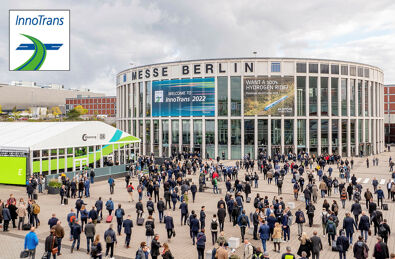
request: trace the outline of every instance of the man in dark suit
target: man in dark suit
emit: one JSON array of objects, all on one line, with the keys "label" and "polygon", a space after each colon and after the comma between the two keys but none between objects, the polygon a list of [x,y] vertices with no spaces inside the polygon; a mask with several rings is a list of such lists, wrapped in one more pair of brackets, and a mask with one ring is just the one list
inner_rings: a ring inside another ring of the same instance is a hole
[{"label": "man in dark suit", "polygon": [[164,217],[164,218],[165,227],[167,231],[167,236],[169,241],[170,240],[173,234],[174,228],[173,216],[172,218],[170,212]]},{"label": "man in dark suit", "polygon": [[199,220],[197,219],[195,213],[194,215],[193,213],[192,218],[190,221],[190,225],[192,236],[193,245],[195,245],[195,238],[196,238],[199,231]]},{"label": "man in dark suit", "polygon": [[314,231],[313,233],[313,237],[311,237],[312,247],[312,259],[319,259],[319,256],[320,252],[323,248],[322,243],[320,237],[317,236],[317,231]]},{"label": "man in dark suit", "polygon": [[356,224],[358,224],[359,216],[362,212],[362,209],[360,203],[356,200],[354,204],[352,204],[351,211],[353,213],[355,220]]},{"label": "man in dark suit", "polygon": [[350,244],[352,244],[352,238],[354,231],[354,226],[356,230],[357,228],[357,226],[354,219],[350,216],[350,213],[346,213],[346,216],[343,221],[343,229],[345,229],[346,235],[348,239]]},{"label": "man in dark suit", "polygon": [[131,247],[129,246],[131,238],[132,231],[133,225],[133,223],[131,219],[131,215],[128,215],[126,220],[123,221],[124,232],[126,236],[125,240],[125,244],[126,248],[127,248]]}]

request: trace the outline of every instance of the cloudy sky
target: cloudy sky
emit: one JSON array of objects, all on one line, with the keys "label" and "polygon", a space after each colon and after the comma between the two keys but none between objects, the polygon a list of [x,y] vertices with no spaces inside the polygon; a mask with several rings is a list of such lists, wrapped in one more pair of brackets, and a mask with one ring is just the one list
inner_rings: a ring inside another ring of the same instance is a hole
[{"label": "cloudy sky", "polygon": [[[35,0],[2,0],[0,19],[0,62],[0,82],[5,83],[15,80],[35,81],[41,83],[52,83],[63,84],[68,88],[87,88],[108,94],[115,94],[115,76],[117,72],[129,67],[131,63],[138,65],[157,62],[204,58],[231,57],[251,57],[253,51],[258,51],[258,56],[269,57],[296,57],[325,58],[355,61],[375,65],[382,68],[385,74],[385,83],[395,83],[395,0],[389,0],[336,0],[328,1],[306,0],[252,0],[244,1],[222,0],[168,0],[164,1],[88,0],[81,1]],[[70,71],[58,72],[9,72],[8,67],[8,9],[71,9],[71,58]]]}]

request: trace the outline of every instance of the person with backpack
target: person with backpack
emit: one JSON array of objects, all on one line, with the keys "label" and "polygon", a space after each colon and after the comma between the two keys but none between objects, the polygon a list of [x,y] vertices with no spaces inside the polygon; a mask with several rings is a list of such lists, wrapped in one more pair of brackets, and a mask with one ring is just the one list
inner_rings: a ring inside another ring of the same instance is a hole
[{"label": "person with backpack", "polygon": [[154,230],[155,228],[155,224],[151,215],[149,215],[146,222],[145,223],[145,227],[146,231],[145,233],[147,241],[147,244],[150,244],[152,240],[153,239],[155,234]]},{"label": "person with backpack", "polygon": [[213,178],[211,184],[212,182],[213,188],[213,192],[214,194],[218,194],[218,183],[217,178]]},{"label": "person with backpack", "polygon": [[113,209],[114,211],[114,204],[111,197],[110,197],[108,201],[107,201],[105,205],[106,205],[106,208],[110,217],[112,214]]},{"label": "person with backpack", "polygon": [[309,203],[306,209],[309,221],[309,226],[312,227],[313,223],[315,208],[315,206],[311,203],[313,202],[309,202]]},{"label": "person with backpack", "polygon": [[149,215],[153,215],[154,211],[155,213],[154,206],[154,202],[152,201],[152,197],[149,197],[149,198],[146,204],[147,210],[149,214]]},{"label": "person with backpack", "polygon": [[375,259],[384,259],[389,258],[389,255],[388,246],[383,242],[381,237],[377,237],[377,242],[374,247],[374,251],[373,256]]},{"label": "person with backpack", "polygon": [[109,229],[105,231],[104,235],[104,239],[106,243],[106,251],[105,256],[107,257],[110,251],[110,258],[113,258],[114,248],[114,244],[117,243],[116,235],[113,229],[113,225],[111,224],[110,223]]},{"label": "person with backpack", "polygon": [[128,248],[129,248],[131,237],[133,225],[133,221],[131,219],[131,215],[128,215],[126,220],[123,221],[124,232],[126,236],[125,241],[125,247]]},{"label": "person with backpack", "polygon": [[385,218],[380,224],[378,228],[378,234],[383,240],[386,245],[388,242],[388,237],[391,233],[389,225],[388,226],[387,221]]},{"label": "person with backpack", "polygon": [[88,222],[85,227],[84,232],[86,236],[87,244],[87,252],[89,255],[90,249],[91,244],[93,246],[94,239],[96,232],[95,226],[92,221],[92,219],[89,219]]},{"label": "person with backpack", "polygon": [[115,181],[112,177],[111,175],[110,178],[109,177],[108,182],[110,190],[110,191],[111,196],[114,192]]},{"label": "person with backpack", "polygon": [[83,205],[85,205],[84,201],[80,198],[79,197],[76,201],[75,206],[76,211],[77,209],[77,216],[75,217],[79,218],[80,211]]},{"label": "person with backpack", "polygon": [[67,216],[67,221],[70,228],[70,241],[72,241],[73,240],[72,235],[72,228],[73,224],[76,219],[77,218],[75,212],[74,214],[74,209],[71,209],[69,214]]},{"label": "person with backpack", "polygon": [[279,196],[280,194],[281,196],[282,192],[283,178],[281,177],[279,177],[277,181],[278,193]]},{"label": "person with backpack", "polygon": [[88,218],[89,214],[85,207],[85,206],[84,204],[81,208],[80,212],[81,214],[81,222],[82,232],[84,229],[84,223],[86,226]]},{"label": "person with backpack", "polygon": [[349,241],[345,235],[344,231],[342,230],[340,230],[339,236],[336,241],[336,250],[338,251],[339,255],[339,259],[346,259],[346,254],[348,250],[350,244]]},{"label": "person with backpack", "polygon": [[55,230],[53,229],[50,230],[50,235],[46,238],[45,243],[45,250],[44,250],[47,256],[46,255],[46,259],[51,259],[52,256],[55,259],[56,259],[57,249],[58,245],[57,243],[57,239],[55,235]]},{"label": "person with backpack", "polygon": [[121,206],[121,204],[118,204],[118,208],[116,209],[115,214],[117,221],[117,229],[118,235],[121,235],[122,225],[123,221],[123,217],[125,214],[124,210]]},{"label": "person with backpack", "polygon": [[40,212],[40,207],[37,203],[37,202],[33,200],[32,203],[32,208],[33,208],[32,212],[33,220],[32,219],[33,224],[31,224],[37,228],[40,224],[40,221],[38,217],[38,215]]},{"label": "person with backpack", "polygon": [[245,232],[247,225],[249,229],[250,227],[250,223],[249,219],[245,214],[245,210],[242,210],[242,212],[240,216],[238,217],[237,222],[240,228],[242,240],[243,243],[244,241]]},{"label": "person with backpack", "polygon": [[90,254],[93,259],[101,259],[102,257],[102,246],[100,242],[100,235],[96,235],[94,242],[93,241],[91,249]]},{"label": "person with backpack", "polygon": [[306,222],[305,219],[304,213],[302,212],[300,208],[299,208],[297,212],[295,214],[295,223],[298,224],[298,236],[300,237],[302,235],[303,231],[303,224]]},{"label": "person with backpack", "polygon": [[330,216],[329,217],[326,224],[326,232],[328,236],[328,242],[329,246],[331,246],[331,242],[334,242],[335,240],[335,236],[337,231],[336,228],[337,228],[333,218],[334,217]]},{"label": "person with backpack", "polygon": [[216,242],[218,234],[218,226],[219,224],[216,216],[214,213],[213,218],[211,222],[210,227],[212,239],[212,244],[213,246]]},{"label": "person with backpack", "polygon": [[196,245],[198,253],[198,259],[204,259],[205,244],[206,242],[205,230],[204,229],[200,229],[202,230],[197,234],[197,238]]},{"label": "person with backpack", "polygon": [[72,254],[75,246],[75,243],[77,243],[77,251],[79,251],[80,245],[80,236],[82,232],[82,229],[77,218],[76,218],[72,226],[72,234],[73,240],[71,248],[71,252]]},{"label": "person with backpack", "polygon": [[131,197],[131,201],[134,202],[133,194],[134,188],[131,182],[130,184],[128,184],[126,188],[127,188],[127,191],[130,197]]},{"label": "person with backpack", "polygon": [[369,248],[363,240],[363,237],[359,235],[358,240],[354,245],[353,248],[353,252],[354,258],[359,259],[367,259],[368,257]]}]

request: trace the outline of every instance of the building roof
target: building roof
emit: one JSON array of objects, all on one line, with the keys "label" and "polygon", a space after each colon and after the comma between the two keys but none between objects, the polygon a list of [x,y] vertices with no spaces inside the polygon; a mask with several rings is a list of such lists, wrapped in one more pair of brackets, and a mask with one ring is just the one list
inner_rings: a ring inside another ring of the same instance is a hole
[{"label": "building roof", "polygon": [[139,143],[140,139],[132,136],[105,123],[97,121],[83,121],[79,122],[0,122],[0,148],[30,148],[31,150],[48,149],[75,147],[83,147],[95,145],[105,145],[118,142]]}]

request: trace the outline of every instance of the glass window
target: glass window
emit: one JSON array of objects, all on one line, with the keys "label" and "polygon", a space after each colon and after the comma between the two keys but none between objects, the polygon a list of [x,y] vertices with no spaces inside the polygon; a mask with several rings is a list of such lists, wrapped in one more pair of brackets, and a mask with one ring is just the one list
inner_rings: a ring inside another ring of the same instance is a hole
[{"label": "glass window", "polygon": [[194,120],[193,123],[193,129],[194,141],[194,145],[202,145],[202,120]]},{"label": "glass window", "polygon": [[341,68],[341,75],[348,75],[348,66],[346,65],[342,65]]},{"label": "glass window", "polygon": [[368,144],[369,140],[369,120],[365,120],[365,142],[367,142]]},{"label": "glass window", "polygon": [[339,74],[339,65],[337,64],[332,64],[331,67],[331,74]]},{"label": "glass window", "polygon": [[363,71],[364,73],[363,68],[363,67],[358,67],[358,77],[363,77]]},{"label": "glass window", "polygon": [[143,132],[144,134],[143,122],[141,119],[139,122],[139,137],[141,140],[142,142],[143,140]]},{"label": "glass window", "polygon": [[264,119],[259,119],[258,122],[258,145],[262,145],[266,146],[268,143],[268,120]]},{"label": "glass window", "polygon": [[222,157],[221,158],[225,157],[226,160],[228,155],[228,153],[227,155],[228,147],[228,121],[226,120],[218,120],[218,155]]},{"label": "glass window", "polygon": [[[329,129],[328,131],[329,120],[325,119],[321,120],[321,146],[324,147],[328,147],[329,145]],[[327,148],[326,151],[327,153]]]},{"label": "glass window", "polygon": [[369,78],[369,68],[365,68],[364,71],[364,76],[367,78]]},{"label": "glass window", "polygon": [[310,110],[309,113],[310,117],[312,115],[317,116],[317,102],[318,90],[317,81],[317,77],[309,77],[309,106]]},{"label": "glass window", "polygon": [[231,159],[241,159],[241,120],[231,120]]},{"label": "glass window", "polygon": [[280,69],[280,62],[272,62],[271,65],[271,72],[278,72],[282,71]]},{"label": "glass window", "polygon": [[329,74],[329,64],[320,64],[320,72],[324,74]]},{"label": "glass window", "polygon": [[368,81],[365,81],[365,88],[364,92],[365,106],[364,112],[365,116],[368,116],[369,106],[367,105],[369,105],[368,101],[369,91],[368,87],[369,83]]},{"label": "glass window", "polygon": [[182,120],[182,144],[185,145],[189,145],[190,143],[190,120]]},{"label": "glass window", "polygon": [[331,78],[331,102],[332,107],[331,108],[332,116],[338,116],[338,106],[339,108],[338,101],[338,78]]},{"label": "glass window", "polygon": [[143,82],[139,82],[139,116],[142,117],[143,117],[143,102],[144,104],[143,99],[144,101],[143,96],[143,90],[144,92],[143,86]]},{"label": "glass window", "polygon": [[218,116],[227,116],[228,112],[228,77],[217,77],[218,83],[217,89],[218,95]]},{"label": "glass window", "polygon": [[[356,141],[355,130],[355,119],[351,119],[350,122],[350,132],[351,136],[350,140],[352,146],[353,145],[355,146]],[[352,153],[354,153],[353,151]]]},{"label": "glass window", "polygon": [[244,154],[246,155],[250,154],[250,158],[254,159],[255,155],[254,149],[255,150],[254,146],[255,140],[254,142],[255,137],[255,133],[254,135],[255,129],[255,121],[251,119],[246,119],[248,120],[244,120]]},{"label": "glass window", "polygon": [[370,97],[371,100],[370,105],[371,111],[370,116],[374,117],[375,116],[374,111],[374,101],[373,97],[374,95],[375,85],[372,81],[371,84],[371,88],[370,86],[371,90]]},{"label": "glass window", "polygon": [[310,63],[309,66],[309,73],[318,73],[318,64],[314,64]]},{"label": "glass window", "polygon": [[297,63],[296,66],[296,72],[299,73],[306,73],[306,63]]},{"label": "glass window", "polygon": [[145,121],[146,127],[146,143],[145,141],[146,147],[146,154],[149,154],[151,151],[151,133],[152,135],[151,128],[151,124],[149,120],[147,120]]},{"label": "glass window", "polygon": [[346,116],[348,115],[347,112],[347,79],[342,78],[341,81],[341,114],[342,116]]},{"label": "glass window", "polygon": [[162,144],[164,144],[168,145],[169,143],[169,121],[167,120],[162,120]]},{"label": "glass window", "polygon": [[321,115],[324,116],[328,116],[328,79],[327,77],[321,77]]},{"label": "glass window", "polygon": [[339,128],[338,121],[337,119],[333,119],[332,122],[332,151],[333,153],[337,153],[338,144],[339,132]]},{"label": "glass window", "polygon": [[285,119],[284,122],[284,145],[293,145],[294,140],[293,133],[294,132],[293,127],[293,120],[287,119]]},{"label": "glass window", "polygon": [[155,156],[158,156],[159,154],[159,120],[153,120],[153,143],[154,149],[153,151]]},{"label": "glass window", "polygon": [[351,87],[350,92],[350,116],[355,116],[355,94],[356,88],[354,87],[356,87],[355,83],[356,83],[355,79],[351,79],[350,82],[350,89]]},{"label": "glass window", "polygon": [[315,120],[310,120],[309,130],[310,138],[310,142],[309,140],[310,146],[310,152],[315,153],[317,152],[318,144],[318,120],[314,119]]},{"label": "glass window", "polygon": [[240,116],[241,114],[241,77],[230,77],[231,85],[231,115],[234,116]]},{"label": "glass window", "polygon": [[179,144],[179,121],[177,120],[172,120],[171,123],[172,123],[171,127],[172,137],[172,144]]},{"label": "glass window", "polygon": [[304,119],[298,119],[297,122],[297,144],[298,148],[306,148],[306,120]]},{"label": "glass window", "polygon": [[363,121],[364,120],[360,119],[358,121],[358,139],[360,144],[364,142],[363,139]]},{"label": "glass window", "polygon": [[305,116],[306,114],[306,77],[302,76],[298,76],[297,79],[297,115],[300,116]]},{"label": "glass window", "polygon": [[342,156],[347,156],[347,120],[341,120],[341,125],[342,141]]},{"label": "glass window", "polygon": [[133,116],[136,117],[137,117],[138,102],[139,92],[139,88],[135,86],[135,84],[133,84],[134,86],[134,97],[133,108],[134,106],[133,111]]},{"label": "glass window", "polygon": [[281,145],[281,120],[279,119],[272,119],[271,122],[271,142],[272,146],[275,145]]},{"label": "glass window", "polygon": [[215,158],[215,125],[214,120],[206,120],[205,123],[205,132],[206,150],[206,158]]},{"label": "glass window", "polygon": [[146,116],[149,117],[151,116],[151,97],[152,99],[151,94],[151,82],[149,81],[147,82],[146,83]]},{"label": "glass window", "polygon": [[362,116],[363,112],[362,110],[363,110],[362,102],[363,102],[362,94],[363,88],[362,84],[362,80],[358,80],[358,116]]},{"label": "glass window", "polygon": [[350,66],[350,75],[352,76],[356,76],[356,67],[354,66]]}]

